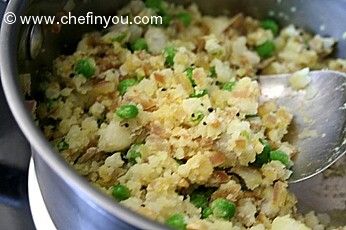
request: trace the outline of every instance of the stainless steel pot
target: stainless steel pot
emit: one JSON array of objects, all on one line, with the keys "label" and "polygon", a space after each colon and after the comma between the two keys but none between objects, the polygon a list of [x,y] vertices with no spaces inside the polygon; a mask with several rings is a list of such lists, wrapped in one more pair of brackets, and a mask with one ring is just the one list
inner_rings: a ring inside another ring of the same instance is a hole
[{"label": "stainless steel pot", "polygon": [[[60,33],[52,33],[47,27],[43,31],[43,37],[42,44],[40,44],[40,29],[17,24],[10,25],[3,23],[1,30],[1,37],[0,58],[2,83],[8,102],[16,120],[32,146],[37,176],[46,205],[53,220],[58,229],[130,229],[134,228],[149,229],[163,229],[163,226],[146,219],[122,207],[95,189],[83,178],[77,175],[51,147],[41,132],[35,125],[31,116],[27,110],[21,93],[18,86],[18,74],[28,72],[35,76],[39,74],[38,72],[50,66],[53,58],[60,54],[73,49],[83,33],[97,28],[90,26],[71,25],[62,27]],[[291,22],[310,31],[325,35],[330,35],[340,39],[336,56],[341,57],[346,57],[346,42],[341,38],[346,29],[346,13],[346,0],[340,0],[313,0],[309,1],[299,0],[268,0],[264,1],[244,0],[216,0],[212,1],[198,0],[196,2],[204,13],[211,14],[233,14],[240,12],[259,18],[270,16],[277,18],[283,26]],[[346,197],[328,198],[323,206],[318,203],[324,199],[315,194],[303,195],[308,193],[307,189],[311,192],[314,188],[319,189],[319,183],[328,183],[320,176],[309,181],[297,184],[292,188],[299,197],[303,197],[301,202],[312,208],[327,212],[337,208],[341,214],[340,223],[345,220],[345,210]],[[52,0],[11,0],[8,5],[7,12],[13,12],[18,16],[23,14],[36,15],[54,15],[64,7],[66,1]],[[72,11],[73,15],[84,15],[89,11],[93,11],[95,15],[111,15],[128,1],[88,0],[75,0],[75,7]],[[346,191],[345,177],[332,182],[338,185],[341,193]],[[36,52],[33,48],[42,46],[37,57]],[[192,1],[182,1],[175,1],[180,4],[187,4]],[[335,192],[334,188],[329,192]]]}]

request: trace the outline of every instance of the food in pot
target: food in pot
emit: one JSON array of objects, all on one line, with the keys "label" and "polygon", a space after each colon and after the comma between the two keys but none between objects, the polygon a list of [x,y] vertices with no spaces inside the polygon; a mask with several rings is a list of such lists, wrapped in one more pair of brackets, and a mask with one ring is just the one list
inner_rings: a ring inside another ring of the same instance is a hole
[{"label": "food in pot", "polygon": [[47,74],[46,81],[40,83],[40,93],[35,93],[38,104],[35,115],[38,123],[46,136],[71,166],[98,188],[113,197],[115,201],[151,219],[164,223],[174,229],[323,229],[328,223],[318,219],[314,212],[304,215],[297,213],[295,196],[288,190],[288,179],[297,149],[283,139],[293,118],[292,113],[286,108],[278,106],[273,102],[259,103],[260,91],[256,76],[263,74],[294,73],[290,81],[292,87],[298,90],[308,87],[309,81],[307,74],[310,69],[332,68],[341,71],[346,71],[346,61],[330,59],[328,55],[333,51],[334,39],[310,34],[292,25],[281,29],[275,20],[269,19],[261,21],[239,14],[233,17],[220,16],[216,17],[202,15],[194,4],[186,8],[169,4],[160,0],[133,1],[120,11],[119,15],[160,15],[164,19],[162,25],[116,25],[104,31],[85,34],[73,55],[57,57],[52,73]]}]

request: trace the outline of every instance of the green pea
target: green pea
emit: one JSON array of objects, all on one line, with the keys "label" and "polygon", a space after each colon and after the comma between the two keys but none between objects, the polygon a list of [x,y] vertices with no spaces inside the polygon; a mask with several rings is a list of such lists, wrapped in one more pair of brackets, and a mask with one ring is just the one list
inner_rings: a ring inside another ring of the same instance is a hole
[{"label": "green pea", "polygon": [[86,78],[90,78],[95,74],[96,70],[95,66],[96,66],[95,62],[93,59],[89,58],[85,58],[78,60],[75,64],[75,69],[74,67],[75,73],[83,75]]},{"label": "green pea", "polygon": [[171,15],[163,15],[162,18],[162,26],[167,27],[170,25],[173,18]]},{"label": "green pea", "polygon": [[209,76],[212,78],[217,78],[217,74],[216,71],[215,66],[212,66],[209,71]]},{"label": "green pea", "polygon": [[136,79],[126,79],[121,81],[120,82],[118,86],[118,91],[119,91],[121,95],[123,95],[127,92],[128,88],[129,88],[139,83],[138,82]]},{"label": "green pea", "polygon": [[211,187],[207,188],[203,188],[203,190],[207,197],[209,197],[215,192],[216,188],[212,188]]},{"label": "green pea", "polygon": [[174,64],[174,58],[176,54],[176,48],[175,48],[171,46],[167,47],[166,47],[164,51],[165,63],[167,66],[172,67]]},{"label": "green pea", "polygon": [[48,110],[49,110],[53,109],[56,105],[56,103],[58,100],[58,98],[54,99],[47,99],[46,103]]},{"label": "green pea", "polygon": [[213,215],[218,218],[222,218],[227,220],[231,218],[235,215],[236,209],[236,207],[234,203],[224,198],[218,198],[211,203],[211,207]]},{"label": "green pea", "polygon": [[131,196],[131,192],[130,192],[129,188],[124,185],[120,184],[119,184],[112,187],[112,196],[118,201],[122,201],[127,199]]},{"label": "green pea", "polygon": [[267,41],[262,44],[256,47],[256,51],[261,58],[268,58],[272,56],[275,51],[276,48],[274,43],[271,41]]},{"label": "green pea", "polygon": [[146,40],[144,38],[140,38],[138,39],[131,44],[131,50],[133,51],[148,50],[148,46]]},{"label": "green pea", "polygon": [[200,98],[208,94],[208,90],[206,89],[202,89],[204,90],[195,90],[193,94],[189,96],[192,98]]},{"label": "green pea", "polygon": [[233,82],[228,82],[224,84],[223,89],[224,90],[229,91],[229,92],[233,91],[234,87],[235,89],[236,83],[235,81],[231,81]]},{"label": "green pea", "polygon": [[112,38],[113,43],[114,42],[116,42],[120,43],[124,41],[124,40],[127,36],[127,34],[125,33],[120,33],[116,35]]},{"label": "green pea", "polygon": [[261,27],[267,30],[271,30],[274,36],[278,35],[279,31],[279,26],[277,22],[275,20],[271,19],[266,19],[261,21]]},{"label": "green pea", "polygon": [[266,140],[262,139],[260,139],[260,141],[264,147],[263,148],[262,152],[256,156],[256,161],[255,159],[254,165],[260,167],[264,164],[268,163],[270,159],[271,146],[270,145]]},{"label": "green pea", "polygon": [[207,187],[199,186],[201,187],[199,187],[192,192],[194,193],[198,193],[203,194],[207,197],[209,197],[214,193],[216,189],[215,188]]},{"label": "green pea", "polygon": [[191,14],[188,12],[182,12],[180,13],[179,13],[175,16],[185,25],[183,26],[187,27],[191,24],[192,18]]},{"label": "green pea", "polygon": [[145,3],[146,7],[151,9],[160,14],[161,14],[165,13],[164,4],[163,5],[163,0],[146,0]]},{"label": "green pea", "polygon": [[195,206],[198,208],[204,208],[208,207],[208,198],[207,194],[197,190],[197,191],[192,192],[190,196],[190,202]]},{"label": "green pea", "polygon": [[136,144],[132,146],[131,147],[126,156],[126,157],[130,163],[135,164],[137,163],[137,159],[140,158],[141,158],[141,154],[138,150],[138,149],[140,145]]},{"label": "green pea", "polygon": [[198,125],[203,119],[205,116],[203,112],[199,111],[197,112],[196,112],[191,115],[191,120],[190,118],[191,122],[195,125]]},{"label": "green pea", "polygon": [[184,215],[180,213],[176,213],[168,218],[165,222],[166,225],[175,230],[185,230],[186,228],[186,224]]},{"label": "green pea", "polygon": [[57,143],[57,147],[58,151],[63,151],[68,149],[69,148],[69,144],[63,139]]},{"label": "green pea", "polygon": [[287,167],[291,167],[292,165],[292,163],[288,155],[284,152],[280,150],[274,150],[276,151],[271,151],[270,154],[270,160],[275,161],[273,160],[279,161]]},{"label": "green pea", "polygon": [[206,207],[202,209],[202,213],[201,218],[204,219],[208,218],[213,213],[211,208],[210,207]]},{"label": "green pea", "polygon": [[137,106],[129,104],[125,105],[123,105],[116,110],[116,112],[117,116],[123,119],[131,119],[135,118],[139,114],[139,110],[138,110]]},{"label": "green pea", "polygon": [[172,15],[168,14],[167,10],[167,6],[163,0],[145,0],[145,3],[146,7],[151,9],[157,14],[162,17],[162,23],[161,25],[157,24],[157,26],[162,26],[167,27],[170,25],[173,18]]},{"label": "green pea", "polygon": [[188,78],[193,87],[197,86],[196,85],[195,80],[194,82],[193,75],[194,67],[188,67],[185,71],[186,75]]},{"label": "green pea", "polygon": [[127,159],[128,159],[130,163],[134,164],[137,163],[137,159],[141,157],[141,153],[136,151],[130,151],[129,153],[128,151]]}]

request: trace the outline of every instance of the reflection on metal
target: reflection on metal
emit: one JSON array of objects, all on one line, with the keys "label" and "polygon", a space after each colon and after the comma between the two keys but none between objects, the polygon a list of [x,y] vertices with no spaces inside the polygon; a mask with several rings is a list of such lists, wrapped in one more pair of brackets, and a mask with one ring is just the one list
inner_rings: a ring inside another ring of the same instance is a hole
[{"label": "reflection on metal", "polygon": [[[298,147],[299,152],[294,162],[293,173],[289,182],[298,182],[309,178],[321,172],[331,165],[345,154],[346,150],[345,137],[346,139],[346,110],[341,109],[346,102],[346,90],[340,90],[340,86],[345,86],[346,80],[346,75],[342,73],[331,71],[317,71],[310,73],[312,80],[309,87],[317,92],[315,96],[307,99],[307,90],[296,91],[291,89],[288,82],[289,75],[265,76],[260,76],[260,82],[262,93],[261,101],[272,100],[276,100],[278,104],[287,107],[290,112],[294,115],[294,120],[287,136],[288,141]],[[305,135],[301,134],[308,133]]]}]

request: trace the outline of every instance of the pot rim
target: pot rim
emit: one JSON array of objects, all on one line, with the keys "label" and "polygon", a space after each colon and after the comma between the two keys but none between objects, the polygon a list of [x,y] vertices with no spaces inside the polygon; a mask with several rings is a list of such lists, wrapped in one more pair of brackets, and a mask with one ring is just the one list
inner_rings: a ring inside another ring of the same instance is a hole
[{"label": "pot rim", "polygon": [[[26,108],[23,97],[21,94],[17,79],[18,74],[17,61],[17,45],[16,43],[18,34],[19,22],[11,25],[7,24],[3,21],[1,26],[0,37],[0,63],[1,81],[5,96],[11,111],[17,123],[27,139],[28,139],[31,145],[50,168],[61,178],[84,200],[93,208],[102,214],[111,219],[115,217],[132,226],[143,229],[163,229],[167,227],[157,222],[148,219],[113,201],[111,198],[92,187],[86,179],[76,173],[66,162],[52,147],[39,128],[34,123],[31,115]],[[28,0],[13,0],[9,2],[5,13],[14,12],[18,15],[22,15],[28,3]]]}]

